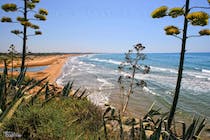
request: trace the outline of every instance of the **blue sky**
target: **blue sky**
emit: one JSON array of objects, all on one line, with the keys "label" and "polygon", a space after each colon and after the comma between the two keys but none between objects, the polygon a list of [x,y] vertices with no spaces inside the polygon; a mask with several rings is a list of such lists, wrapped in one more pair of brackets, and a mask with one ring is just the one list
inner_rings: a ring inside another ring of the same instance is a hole
[{"label": "blue sky", "polygon": [[[170,36],[165,35],[163,28],[168,25],[176,25],[182,28],[182,18],[172,19],[168,17],[160,19],[152,19],[150,16],[151,12],[156,8],[163,5],[168,5],[170,8],[184,5],[185,0],[149,0],[151,1],[143,0],[58,0],[54,1],[42,0],[37,6],[37,8],[46,8],[49,12],[48,20],[45,22],[36,22],[41,28],[43,35],[29,38],[28,41],[28,47],[30,51],[35,52],[112,52],[116,53],[121,52],[125,52],[137,43],[141,43],[146,46],[145,52],[179,52],[181,43],[180,40]],[[14,44],[20,52],[22,43],[21,39],[10,33],[10,30],[15,29],[22,29],[19,25],[0,23],[0,30],[1,34],[0,41],[0,52],[6,52],[10,44]],[[187,52],[210,52],[210,37],[203,37],[201,38],[192,38],[187,41]],[[207,0],[191,0],[191,6],[195,5],[208,6]],[[1,0],[0,5],[11,2],[21,5],[22,1],[20,0]],[[200,27],[195,27],[189,26],[189,34],[195,34],[199,31]],[[13,15],[10,13],[6,13],[1,10],[0,13],[0,17]],[[203,27],[206,28],[210,28],[210,25]],[[205,12],[210,13],[210,9]]]}]

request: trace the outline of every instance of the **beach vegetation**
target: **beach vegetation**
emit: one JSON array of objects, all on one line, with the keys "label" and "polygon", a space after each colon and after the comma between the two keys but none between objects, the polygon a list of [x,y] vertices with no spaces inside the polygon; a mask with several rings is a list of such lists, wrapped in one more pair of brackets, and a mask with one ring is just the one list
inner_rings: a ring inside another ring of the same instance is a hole
[{"label": "beach vegetation", "polygon": [[7,64],[5,60],[4,63],[5,67],[3,72],[0,76],[0,108],[1,112],[0,117],[0,122],[4,122],[6,119],[11,118],[11,117],[15,110],[22,101],[27,95],[27,93],[28,93],[34,89],[35,87],[40,85],[42,81],[46,80],[46,78],[44,78],[41,80],[36,81],[38,80],[28,78],[25,76],[26,70],[25,70],[18,75],[13,77],[9,76],[8,71]]},{"label": "beach vegetation", "polygon": [[[142,80],[138,80],[135,76],[137,72],[141,72],[145,74],[149,73],[150,67],[146,65],[140,64],[139,60],[143,61],[144,60],[146,56],[142,52],[145,48],[141,43],[134,45],[134,49],[133,50],[129,50],[128,53],[125,54],[125,61],[123,62],[118,66],[119,72],[124,73],[126,73],[126,75],[122,75],[118,78],[118,82],[120,86],[121,91],[123,95],[123,101],[124,101],[123,106],[122,112],[125,112],[127,108],[130,96],[131,95],[134,93],[136,88],[138,87],[142,87],[146,86],[146,82]],[[124,98],[125,95],[126,98]]]},{"label": "beach vegetation", "polygon": [[13,78],[14,66],[14,60],[17,60],[19,58],[17,54],[17,50],[16,52],[15,47],[12,43],[8,50],[8,55],[7,59],[10,64],[11,62],[11,78]]},{"label": "beach vegetation", "polygon": [[[179,30],[178,27],[173,26],[169,26],[165,28],[166,35],[170,35],[175,37],[181,40],[182,41],[180,55],[180,59],[179,64],[178,73],[175,91],[173,100],[167,122],[167,129],[170,130],[174,117],[179,97],[180,89],[181,85],[184,62],[184,61],[186,49],[186,40],[192,37],[198,37],[206,35],[209,35],[209,29],[207,29],[199,31],[199,34],[195,35],[188,35],[189,22],[190,24],[194,26],[204,26],[208,24],[209,16],[206,12],[202,11],[195,11],[196,9],[200,9],[202,10],[206,9],[210,9],[209,5],[206,7],[201,7],[197,6],[193,7],[190,7],[190,0],[186,0],[184,6],[179,8],[175,8],[169,9],[169,8],[165,6],[160,6],[162,7],[158,8],[151,13],[151,17],[154,18],[161,18],[167,16],[174,18],[181,16],[185,17],[184,18],[183,25],[183,29]],[[182,33],[182,36],[178,36],[181,34]],[[209,0],[208,0],[208,4],[209,2]],[[193,9],[194,11],[192,12]],[[184,32],[180,32],[181,31],[182,31]]]},{"label": "beach vegetation", "polygon": [[[21,14],[21,16],[18,16],[15,21],[10,17],[3,17],[1,18],[1,22],[12,23],[16,23],[20,25],[22,25],[23,29],[21,30],[13,30],[10,32],[21,38],[23,42],[22,51],[22,58],[21,67],[21,71],[24,71],[25,66],[26,52],[27,41],[30,36],[32,36],[41,35],[42,33],[43,32],[39,31],[40,27],[30,22],[31,21],[35,20],[36,21],[44,21],[48,18],[45,17],[48,15],[48,11],[42,8],[38,10],[36,10],[36,4],[40,2],[40,0],[23,0],[23,1],[22,5],[18,6],[18,5],[14,3],[10,3],[4,4],[1,6],[1,9],[6,12],[13,12],[15,16],[15,14],[14,12]],[[30,33],[28,32],[28,28],[34,29],[35,31],[34,33]],[[32,15],[34,15],[34,17],[28,17]]]},{"label": "beach vegetation", "polygon": [[26,69],[17,76],[11,77],[8,75],[8,71],[6,61],[5,62],[5,67],[3,72],[0,76],[0,128],[1,132],[0,137],[5,138],[4,132],[14,132],[20,135],[24,139],[50,139],[48,138],[57,139],[97,139],[103,136],[103,133],[101,133],[102,122],[101,109],[94,105],[89,101],[87,99],[85,95],[86,90],[80,91],[79,89],[74,91],[73,88],[73,82],[70,82],[62,89],[46,81],[46,77],[40,80],[33,79],[25,77]]},{"label": "beach vegetation", "polygon": [[[139,139],[140,140],[193,140],[199,140],[200,138],[201,131],[204,127],[206,124],[206,119],[204,118],[196,118],[195,116],[189,124],[179,121],[174,123],[173,130],[175,131],[168,131],[167,128],[167,121],[168,113],[170,112],[162,112],[160,108],[155,107],[154,104],[153,104],[145,115],[139,119],[135,118],[129,118],[131,117],[124,118],[120,115],[120,111],[116,112],[114,108],[109,106],[104,112],[103,116],[103,120],[104,134],[106,140],[111,139],[118,139],[122,140],[126,139],[133,140]],[[111,124],[114,124],[117,123],[114,128],[110,127]]]},{"label": "beach vegetation", "polygon": [[86,99],[79,100],[71,98],[65,98],[57,97],[50,100],[43,106],[41,106],[42,102],[38,97],[35,101],[33,105],[29,105],[27,102],[23,102],[10,120],[6,122],[3,127],[3,132],[8,131],[15,132],[21,135],[23,139],[94,139],[98,139],[102,134],[100,130],[102,125],[101,120],[101,114],[100,109],[91,103]]}]

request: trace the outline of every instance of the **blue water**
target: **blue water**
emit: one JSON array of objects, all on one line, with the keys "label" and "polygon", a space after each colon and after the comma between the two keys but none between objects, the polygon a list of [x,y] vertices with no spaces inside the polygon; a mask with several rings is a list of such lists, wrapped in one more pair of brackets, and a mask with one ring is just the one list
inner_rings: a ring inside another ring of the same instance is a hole
[{"label": "blue water", "polygon": [[[95,103],[95,104],[103,106],[106,103],[112,104],[116,105],[121,103],[120,98],[120,91],[119,86],[117,82],[118,78],[122,73],[119,73],[118,68],[119,64],[124,60],[124,54],[93,54],[73,58],[68,60],[63,69],[62,75],[58,78],[57,83],[62,85],[66,84],[70,80],[75,80],[75,87],[87,88],[89,92],[89,99]],[[147,108],[154,102],[159,106],[168,109],[173,99],[173,95],[176,83],[179,60],[179,53],[155,53],[153,54],[148,54],[145,60],[139,63],[144,64],[151,66],[151,70],[149,74],[137,73],[135,78],[145,80],[147,83],[147,87],[137,90],[137,93],[133,94],[129,103],[130,112],[131,111],[135,113],[140,112],[145,108]],[[187,53],[185,59],[184,69],[181,89],[178,107],[181,110],[191,113],[205,116],[210,117],[210,53]]]},{"label": "blue water", "polygon": [[[35,67],[28,67],[27,70],[29,72],[34,72],[41,71],[47,68],[49,66],[39,66]],[[14,71],[20,71],[20,68],[14,68]],[[0,71],[3,71],[3,68],[0,68]],[[8,68],[9,72],[11,69]]]}]

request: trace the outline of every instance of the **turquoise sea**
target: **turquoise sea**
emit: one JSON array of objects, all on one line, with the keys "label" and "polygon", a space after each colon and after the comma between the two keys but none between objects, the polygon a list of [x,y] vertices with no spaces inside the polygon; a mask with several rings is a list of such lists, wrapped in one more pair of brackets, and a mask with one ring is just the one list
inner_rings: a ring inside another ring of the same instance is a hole
[{"label": "turquoise sea", "polygon": [[[75,87],[80,87],[89,90],[87,94],[91,94],[88,97],[92,102],[100,106],[102,106],[106,103],[113,105],[119,106],[121,103],[119,86],[117,82],[118,78],[120,75],[118,68],[119,64],[124,60],[124,54],[91,54],[72,58],[67,61],[63,69],[62,75],[57,79],[57,83],[61,85],[65,85],[69,80],[74,80]],[[138,115],[142,113],[142,110],[148,109],[153,102],[154,102],[159,106],[163,108],[168,109],[172,103],[173,95],[176,83],[179,60],[179,53],[149,53],[144,61],[139,62],[150,66],[151,70],[149,74],[136,73],[136,78],[144,80],[147,82],[147,87],[137,90],[137,93],[133,94],[129,103],[129,111]],[[185,59],[184,70],[180,95],[178,106],[179,110],[186,112],[203,116],[210,118],[210,53],[187,53]]]}]

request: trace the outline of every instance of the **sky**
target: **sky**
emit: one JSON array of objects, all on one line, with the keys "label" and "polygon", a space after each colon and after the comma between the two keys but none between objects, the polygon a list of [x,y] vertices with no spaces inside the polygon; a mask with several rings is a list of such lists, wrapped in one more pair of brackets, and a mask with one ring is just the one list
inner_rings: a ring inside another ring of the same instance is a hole
[{"label": "sky", "polygon": [[[30,37],[27,42],[28,51],[35,52],[84,52],[107,53],[123,53],[132,48],[132,46],[138,43],[142,43],[146,47],[145,52],[148,53],[161,53],[180,52],[181,46],[181,41],[178,39],[171,36],[166,36],[163,29],[165,26],[174,25],[182,28],[183,21],[183,17],[172,19],[169,17],[158,19],[152,19],[150,15],[155,8],[165,5],[170,8],[175,7],[183,7],[185,0],[138,0],[53,0],[40,0],[40,4],[37,4],[36,9],[43,8],[47,9],[49,13],[45,22],[40,21],[32,22],[39,25],[44,35]],[[7,52],[8,48],[11,44],[15,45],[17,50],[21,53],[22,43],[22,39],[10,33],[11,30],[16,29],[22,29],[21,25],[15,24],[0,23],[0,52]],[[210,52],[210,37],[190,38],[187,42],[187,52]],[[206,28],[210,28],[210,24],[204,27],[197,27],[189,26],[189,35],[196,35],[200,29]],[[206,0],[191,0],[191,6],[209,6]],[[15,3],[22,6],[23,0],[1,0],[0,5],[7,3]],[[0,9],[0,17],[9,16],[14,18],[20,14],[7,13]],[[210,9],[205,11],[210,15]],[[34,30],[29,30],[30,34]],[[29,16],[33,17],[33,13]]]}]

